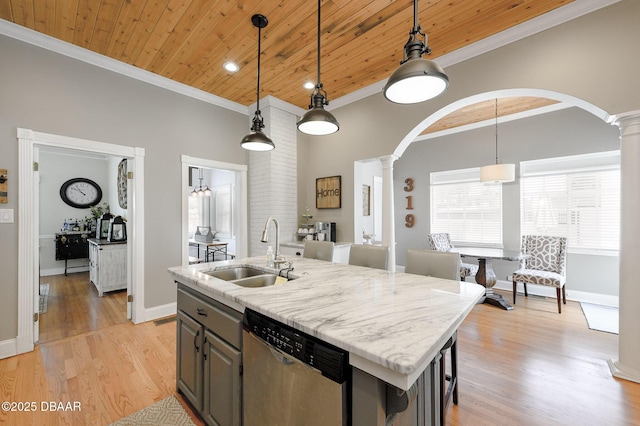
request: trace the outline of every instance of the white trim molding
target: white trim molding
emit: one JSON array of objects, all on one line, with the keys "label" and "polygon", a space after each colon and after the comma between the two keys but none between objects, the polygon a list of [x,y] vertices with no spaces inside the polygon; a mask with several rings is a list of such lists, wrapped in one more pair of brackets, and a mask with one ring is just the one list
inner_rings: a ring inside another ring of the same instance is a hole
[{"label": "white trim molding", "polygon": [[190,166],[224,170],[230,171],[235,173],[235,209],[237,209],[237,219],[239,224],[236,230],[236,246],[238,251],[234,254],[240,259],[248,256],[248,185],[247,176],[248,166],[240,164],[227,163],[214,160],[193,157],[186,155],[181,155],[182,173],[182,243],[182,263],[183,267],[188,265],[189,250],[187,242],[189,237],[188,222],[189,181],[188,174]]},{"label": "white trim molding", "polygon": [[134,265],[144,265],[144,158],[145,152],[143,148],[123,146],[38,132],[29,129],[17,128],[17,135],[19,147],[19,169],[18,174],[20,183],[18,192],[19,206],[18,235],[18,333],[16,339],[16,354],[33,351],[38,335],[38,322],[33,319],[38,310],[36,287],[39,283],[39,233],[38,184],[34,167],[34,154],[40,146],[44,146],[73,149],[79,151],[99,152],[103,154],[131,158],[134,180],[133,200],[129,217],[131,224],[131,231],[128,236],[131,264],[128,268],[128,280],[131,284],[131,293],[134,297],[134,307],[131,320],[135,323],[142,322],[138,314],[144,313],[144,266],[138,267]]}]

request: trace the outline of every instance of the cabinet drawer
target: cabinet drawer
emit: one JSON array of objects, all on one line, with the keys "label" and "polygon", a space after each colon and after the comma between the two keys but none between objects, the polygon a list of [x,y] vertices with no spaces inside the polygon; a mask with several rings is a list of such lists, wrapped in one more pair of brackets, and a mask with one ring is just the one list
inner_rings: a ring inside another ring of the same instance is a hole
[{"label": "cabinet drawer", "polygon": [[206,301],[192,294],[179,287],[177,297],[178,310],[182,310],[236,348],[242,348],[242,314],[215,301],[211,300]]}]

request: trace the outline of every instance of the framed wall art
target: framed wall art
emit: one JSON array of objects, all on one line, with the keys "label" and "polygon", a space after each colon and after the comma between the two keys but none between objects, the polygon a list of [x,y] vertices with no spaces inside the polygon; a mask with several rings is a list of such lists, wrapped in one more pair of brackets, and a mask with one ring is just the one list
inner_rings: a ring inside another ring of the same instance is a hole
[{"label": "framed wall art", "polygon": [[362,212],[363,216],[370,216],[370,186],[368,185],[363,185],[362,190]]},{"label": "framed wall art", "polygon": [[331,176],[333,177],[316,178],[316,209],[334,209],[341,208],[341,176]]},{"label": "framed wall art", "polygon": [[123,209],[127,209],[127,159],[122,159],[118,166],[117,179],[118,202],[119,206]]}]

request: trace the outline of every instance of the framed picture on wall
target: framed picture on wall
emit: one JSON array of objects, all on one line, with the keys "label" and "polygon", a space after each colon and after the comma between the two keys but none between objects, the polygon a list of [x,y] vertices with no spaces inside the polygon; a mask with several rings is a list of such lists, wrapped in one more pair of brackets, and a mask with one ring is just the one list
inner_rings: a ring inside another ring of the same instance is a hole
[{"label": "framed picture on wall", "polygon": [[370,216],[370,186],[368,185],[363,185],[362,190],[362,212],[363,216]]},{"label": "framed picture on wall", "polygon": [[123,209],[127,209],[127,159],[122,159],[118,166],[117,179],[118,202],[119,206]]},{"label": "framed picture on wall", "polygon": [[316,178],[316,209],[334,209],[341,208],[341,176],[331,176],[333,177]]}]

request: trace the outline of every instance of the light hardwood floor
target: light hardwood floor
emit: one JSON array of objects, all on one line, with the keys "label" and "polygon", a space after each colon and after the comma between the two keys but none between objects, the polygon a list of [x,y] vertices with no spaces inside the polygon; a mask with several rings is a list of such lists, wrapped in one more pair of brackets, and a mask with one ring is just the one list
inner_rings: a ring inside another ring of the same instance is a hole
[{"label": "light hardwood floor", "polygon": [[89,272],[69,273],[68,276],[60,275],[41,277],[40,284],[49,283],[49,295],[46,313],[40,315],[40,330],[39,343],[44,343],[127,322],[126,313],[126,290],[121,290],[104,293],[103,297],[99,297],[95,286],[90,283]]},{"label": "light hardwood floor", "polygon": [[[557,314],[555,301],[531,297],[519,299],[515,310],[508,312],[489,305],[477,305],[458,331],[460,404],[450,407],[447,415],[448,425],[640,425],[640,384],[614,379],[609,372],[606,360],[617,357],[618,335],[588,330],[579,303],[568,302],[561,315]],[[0,413],[0,423],[15,425],[70,424],[105,425],[175,393],[175,321],[160,325],[151,322],[134,326],[128,322],[39,345],[34,352],[0,360],[0,391],[3,401],[30,401],[81,402],[82,412]]]}]

